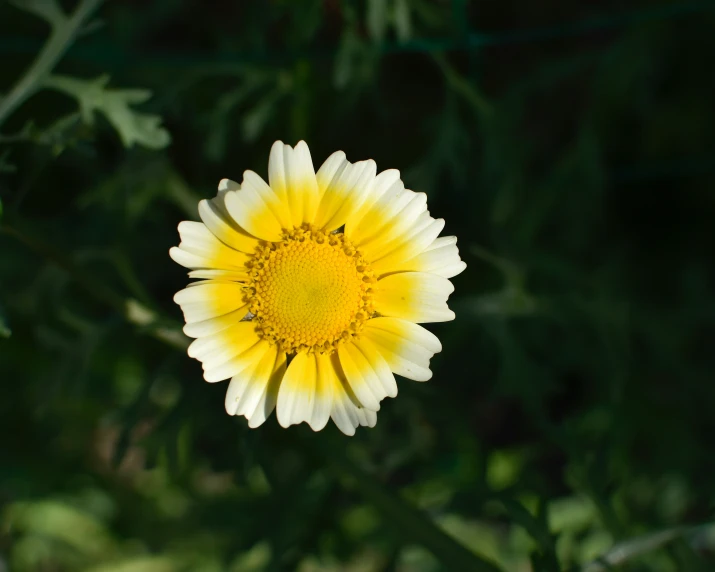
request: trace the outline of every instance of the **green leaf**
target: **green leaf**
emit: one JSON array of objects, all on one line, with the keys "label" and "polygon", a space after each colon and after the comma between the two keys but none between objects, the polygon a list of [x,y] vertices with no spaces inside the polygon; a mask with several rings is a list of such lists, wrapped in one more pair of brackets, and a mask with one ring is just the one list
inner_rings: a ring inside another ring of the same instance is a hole
[{"label": "green leaf", "polygon": [[140,89],[108,89],[109,75],[103,75],[93,80],[82,80],[71,77],[52,75],[45,82],[45,86],[65,93],[77,99],[83,121],[89,125],[93,124],[95,111],[102,113],[118,132],[125,147],[132,147],[135,143],[151,149],[160,149],[166,147],[171,141],[168,131],[161,126],[161,116],[142,113],[134,110],[131,106],[147,101],[151,96],[151,91]]},{"label": "green leaf", "polygon": [[410,39],[412,29],[410,9],[406,0],[395,0],[394,12],[393,13],[394,25],[397,36],[400,41],[404,42]]},{"label": "green leaf", "polygon": [[583,568],[583,572],[592,572],[605,571],[620,565],[633,558],[655,550],[665,545],[682,536],[688,529],[684,527],[676,527],[662,531],[648,534],[616,544],[614,547],[595,561],[587,565]]},{"label": "green leaf", "polygon": [[[1,305],[0,306],[0,338],[9,338],[12,332],[8,325],[5,314]],[[2,213],[2,205],[0,201],[0,216]]]},{"label": "green leaf", "polygon": [[90,568],[87,572],[175,572],[183,568],[171,558],[164,556],[141,556],[127,558],[108,564],[102,564],[98,566]]},{"label": "green leaf", "polygon": [[61,541],[84,554],[91,555],[106,554],[113,550],[113,542],[104,524],[96,519],[91,515],[65,503],[53,500],[45,500],[33,502],[17,502],[8,506],[1,517],[3,526],[25,534],[37,534]]},{"label": "green leaf", "polygon": [[334,473],[349,483],[370,503],[381,513],[387,522],[402,534],[405,538],[418,543],[428,550],[443,564],[445,569],[452,570],[482,572],[498,572],[499,568],[489,560],[475,553],[438,527],[431,518],[394,491],[387,488],[377,479],[357,465],[338,442],[329,437],[323,437],[318,447],[314,440],[299,439],[306,451],[310,451],[321,458]]},{"label": "green leaf", "polygon": [[380,44],[384,39],[386,33],[387,21],[387,0],[368,0],[367,7],[366,22],[367,30],[372,40]]}]

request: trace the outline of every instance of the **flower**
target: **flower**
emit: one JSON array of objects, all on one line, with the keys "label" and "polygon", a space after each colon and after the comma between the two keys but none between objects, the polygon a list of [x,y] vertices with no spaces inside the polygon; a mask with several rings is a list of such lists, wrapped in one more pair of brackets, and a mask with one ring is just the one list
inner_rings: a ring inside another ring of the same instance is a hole
[{"label": "flower", "polygon": [[426,194],[406,190],[397,170],[387,170],[377,174],[374,160],[349,163],[342,151],[334,152],[315,173],[308,147],[302,140],[294,148],[277,141],[270,150],[268,184],[256,172],[245,171],[241,185],[223,178],[216,198],[199,202],[200,222],[181,222],[178,227],[182,242],[169,253],[176,262],[190,269],[189,277],[199,279],[174,297],[186,320],[185,333],[194,339],[187,354],[201,361],[208,383],[231,379],[224,403],[229,414],[246,416],[250,428],[260,426],[275,408],[282,427],[306,421],[315,432],[325,427],[330,417],[343,433],[353,435],[358,425],[374,427],[381,400],[398,394],[394,373],[419,382],[430,379],[429,360],[442,349],[438,338],[417,323],[447,321],[455,318],[446,301],[454,288],[448,279],[465,270],[456,246],[456,237],[440,237],[445,221],[432,218],[426,208]]}]

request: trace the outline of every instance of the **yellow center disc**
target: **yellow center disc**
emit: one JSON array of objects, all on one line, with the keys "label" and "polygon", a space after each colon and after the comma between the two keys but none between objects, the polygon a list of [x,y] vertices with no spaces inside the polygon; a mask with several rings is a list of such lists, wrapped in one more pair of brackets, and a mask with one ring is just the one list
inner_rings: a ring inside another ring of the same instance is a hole
[{"label": "yellow center disc", "polygon": [[285,232],[283,241],[260,246],[250,263],[250,279],[247,290],[250,310],[254,315],[259,335],[290,353],[305,351],[331,352],[340,343],[358,334],[362,325],[373,313],[371,295],[375,281],[369,267],[360,254],[341,234],[329,234],[307,227]]}]

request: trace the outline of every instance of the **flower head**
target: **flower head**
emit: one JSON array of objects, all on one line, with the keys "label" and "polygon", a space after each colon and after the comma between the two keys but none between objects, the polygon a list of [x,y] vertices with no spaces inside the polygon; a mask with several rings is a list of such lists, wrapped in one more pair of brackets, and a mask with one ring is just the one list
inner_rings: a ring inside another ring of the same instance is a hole
[{"label": "flower head", "polygon": [[174,296],[184,313],[186,335],[195,338],[187,353],[202,362],[206,381],[216,382],[231,378],[225,403],[228,414],[246,416],[250,427],[260,426],[275,408],[282,427],[306,421],[315,431],[324,428],[330,417],[344,434],[352,435],[358,425],[374,427],[381,400],[398,394],[394,373],[420,382],[430,379],[429,360],[442,349],[438,338],[417,323],[453,320],[454,315],[446,304],[453,287],[449,279],[464,270],[454,237],[438,237],[445,221],[432,218],[426,208],[426,195],[405,189],[397,169],[377,173],[374,160],[349,163],[341,150],[331,155],[316,173],[307,145],[302,141],[293,148],[277,141],[270,150],[268,184],[253,171],[245,171],[241,185],[224,178],[216,198],[199,202],[200,222],[183,222],[178,226],[182,242],[169,253],[176,262],[190,269],[189,277],[199,279]]}]

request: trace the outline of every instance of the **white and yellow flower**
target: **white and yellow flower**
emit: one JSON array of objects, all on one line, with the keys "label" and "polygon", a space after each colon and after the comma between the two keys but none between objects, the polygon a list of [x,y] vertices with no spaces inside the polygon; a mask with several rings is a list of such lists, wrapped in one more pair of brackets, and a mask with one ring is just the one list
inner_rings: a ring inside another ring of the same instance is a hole
[{"label": "white and yellow flower", "polygon": [[398,394],[394,373],[419,382],[430,379],[429,361],[442,347],[437,337],[416,323],[447,321],[455,318],[446,301],[454,287],[448,279],[465,270],[454,237],[438,237],[445,221],[432,218],[427,210],[425,194],[406,190],[397,170],[377,172],[374,160],[349,163],[341,150],[331,155],[316,174],[307,144],[302,141],[294,148],[277,141],[270,150],[268,184],[255,172],[245,171],[241,185],[227,179],[221,180],[217,197],[199,202],[200,222],[180,222],[181,244],[169,252],[174,261],[190,269],[189,277],[200,279],[174,296],[186,319],[185,333],[195,339],[187,353],[202,362],[206,381],[215,382],[230,379],[225,403],[228,414],[245,416],[251,428],[262,424],[275,407],[279,423],[284,427],[305,421],[317,432],[332,418],[341,431],[351,436],[359,425],[374,427],[381,400]]}]

